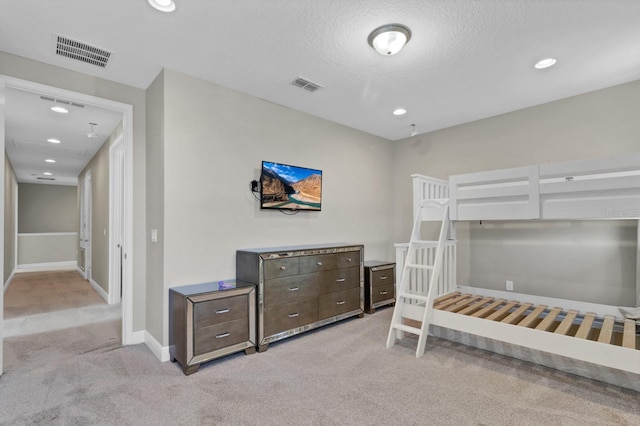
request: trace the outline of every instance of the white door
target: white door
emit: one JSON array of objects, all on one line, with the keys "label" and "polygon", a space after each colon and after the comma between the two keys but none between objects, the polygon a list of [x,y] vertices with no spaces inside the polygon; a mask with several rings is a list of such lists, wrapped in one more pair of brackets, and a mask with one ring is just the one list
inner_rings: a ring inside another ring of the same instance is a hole
[{"label": "white door", "polygon": [[122,295],[123,271],[124,241],[124,216],[125,212],[124,199],[124,148],[123,137],[121,136],[110,146],[110,186],[109,190],[110,198],[110,206],[109,210],[110,218],[110,232],[109,236],[110,244],[110,253],[109,304],[120,303]]},{"label": "white door", "polygon": [[81,196],[80,205],[80,244],[82,269],[86,280],[91,280],[91,197],[92,192],[91,187],[91,171],[89,169],[81,183],[80,196]]}]

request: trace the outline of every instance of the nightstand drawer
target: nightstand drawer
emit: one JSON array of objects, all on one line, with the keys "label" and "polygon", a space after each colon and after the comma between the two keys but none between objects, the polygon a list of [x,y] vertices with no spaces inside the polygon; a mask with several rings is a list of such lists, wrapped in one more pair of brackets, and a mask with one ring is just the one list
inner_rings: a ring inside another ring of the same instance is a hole
[{"label": "nightstand drawer", "polygon": [[268,306],[265,310],[264,317],[264,335],[271,335],[299,327],[303,325],[312,323],[318,320],[318,298],[311,298],[296,302],[272,306]]},{"label": "nightstand drawer", "polygon": [[376,303],[382,301],[388,300],[394,298],[394,284],[388,284],[386,285],[382,285],[373,287],[371,291],[371,295],[372,303]]},{"label": "nightstand drawer", "polygon": [[242,318],[246,318],[248,314],[248,300],[246,295],[237,295],[239,296],[227,297],[194,303],[193,307],[194,315],[194,327],[202,328],[212,325],[235,320]]},{"label": "nightstand drawer", "polygon": [[220,349],[229,346],[249,340],[249,325],[247,317],[235,320],[194,330],[194,356]]},{"label": "nightstand drawer", "polygon": [[395,279],[394,275],[395,271],[394,268],[389,268],[387,269],[375,270],[371,272],[371,285],[375,287],[378,286],[393,284]]},{"label": "nightstand drawer", "polygon": [[326,294],[319,296],[319,318],[322,319],[327,318],[355,310],[360,309],[360,288],[353,288],[347,290]]}]

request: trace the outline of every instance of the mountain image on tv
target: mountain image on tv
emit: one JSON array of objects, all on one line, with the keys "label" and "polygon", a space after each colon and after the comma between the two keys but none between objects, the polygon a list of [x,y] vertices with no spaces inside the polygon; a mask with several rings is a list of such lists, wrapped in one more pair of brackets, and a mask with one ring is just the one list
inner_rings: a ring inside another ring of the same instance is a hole
[{"label": "mountain image on tv", "polygon": [[264,161],[262,169],[261,180],[261,208],[300,210],[321,210],[322,179],[322,171],[277,163],[273,163]]}]

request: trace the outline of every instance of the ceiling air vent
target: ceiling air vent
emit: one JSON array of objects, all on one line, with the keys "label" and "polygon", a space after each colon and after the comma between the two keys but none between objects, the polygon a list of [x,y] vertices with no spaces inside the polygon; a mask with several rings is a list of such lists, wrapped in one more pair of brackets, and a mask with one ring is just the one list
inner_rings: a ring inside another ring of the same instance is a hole
[{"label": "ceiling air vent", "polygon": [[299,76],[295,80],[291,81],[294,86],[299,87],[308,91],[313,92],[323,87],[319,84],[311,81],[305,78]]},{"label": "ceiling air vent", "polygon": [[55,181],[55,178],[47,177],[38,177],[35,179],[39,180],[54,181]]},{"label": "ceiling air vent", "polygon": [[40,96],[40,99],[47,101],[54,102],[66,105],[69,105],[80,108],[85,108],[85,105],[76,102],[53,98],[48,96]]},{"label": "ceiling air vent", "polygon": [[55,54],[104,68],[106,67],[111,56],[112,52],[106,50],[83,42],[59,35],[55,35],[54,42],[54,46]]}]

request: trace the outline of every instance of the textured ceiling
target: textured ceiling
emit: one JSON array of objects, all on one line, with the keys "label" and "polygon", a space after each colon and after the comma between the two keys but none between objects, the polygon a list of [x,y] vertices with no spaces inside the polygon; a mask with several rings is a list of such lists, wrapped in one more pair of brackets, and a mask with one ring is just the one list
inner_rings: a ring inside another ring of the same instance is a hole
[{"label": "textured ceiling", "polygon": [[[145,89],[164,66],[394,141],[408,137],[415,122],[418,134],[634,80],[640,79],[640,0],[395,0],[176,0],[178,10],[170,15],[153,10],[145,0],[112,0],[105,2],[78,0],[0,0],[0,50]],[[52,40],[54,32],[115,52],[106,70],[53,55]],[[403,51],[391,57],[380,56],[367,43],[367,36],[375,27],[396,21],[410,27],[414,35]],[[299,75],[325,86],[312,94],[289,84]],[[533,63],[549,55],[558,58],[558,65],[546,70],[534,70]],[[409,111],[404,117],[394,117],[391,111],[400,105]]]}]

